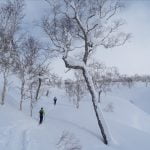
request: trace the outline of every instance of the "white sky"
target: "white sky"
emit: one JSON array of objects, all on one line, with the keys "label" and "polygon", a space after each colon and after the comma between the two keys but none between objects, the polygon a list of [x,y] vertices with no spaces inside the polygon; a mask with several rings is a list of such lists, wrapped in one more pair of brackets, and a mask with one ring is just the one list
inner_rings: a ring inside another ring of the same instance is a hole
[{"label": "white sky", "polygon": [[[99,49],[96,55],[98,60],[101,61],[105,62],[108,66],[115,66],[119,68],[120,73],[130,74],[150,74],[150,0],[123,0],[125,1],[127,5],[126,9],[122,12],[122,16],[126,21],[128,23],[124,26],[125,30],[131,33],[132,33],[132,37],[128,43],[124,46],[112,49]],[[26,16],[25,23],[26,21],[25,27],[26,31],[35,35],[41,38],[41,36],[44,37],[44,35],[35,27],[34,26],[37,21],[41,18],[44,13],[46,13],[45,9],[47,8],[47,4],[42,0],[26,0]],[[53,63],[53,68],[57,68],[54,71],[60,74],[64,74],[64,70],[66,70],[61,60],[61,63],[55,61],[55,63]]]}]

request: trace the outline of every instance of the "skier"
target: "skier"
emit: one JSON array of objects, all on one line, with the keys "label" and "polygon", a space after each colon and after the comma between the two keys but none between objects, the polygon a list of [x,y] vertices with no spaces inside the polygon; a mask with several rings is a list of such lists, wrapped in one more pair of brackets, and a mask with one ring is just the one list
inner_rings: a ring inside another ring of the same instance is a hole
[{"label": "skier", "polygon": [[45,115],[44,109],[42,107],[39,112],[39,115],[40,119],[39,124],[42,124],[44,115]]},{"label": "skier", "polygon": [[55,96],[53,100],[54,100],[54,105],[56,105],[57,99]]}]

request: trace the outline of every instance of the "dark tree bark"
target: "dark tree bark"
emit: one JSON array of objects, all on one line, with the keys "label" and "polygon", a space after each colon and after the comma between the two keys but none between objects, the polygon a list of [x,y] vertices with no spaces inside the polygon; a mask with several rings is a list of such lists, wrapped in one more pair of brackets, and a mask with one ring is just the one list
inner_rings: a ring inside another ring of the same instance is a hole
[{"label": "dark tree bark", "polygon": [[4,80],[2,94],[1,105],[4,105],[6,93],[7,83],[8,83],[7,79],[7,75],[6,72],[4,72],[3,77]]},{"label": "dark tree bark", "polygon": [[49,90],[48,89],[46,95],[48,98],[49,94]]},{"label": "dark tree bark", "polygon": [[22,110],[22,106],[24,98],[24,92],[25,80],[23,78],[21,86],[21,94],[20,107],[21,112]]},{"label": "dark tree bark", "polygon": [[100,104],[101,98],[102,91],[101,89],[98,93],[98,101]]},{"label": "dark tree bark", "polygon": [[36,97],[35,95],[36,102],[38,100],[39,92],[41,87],[42,81],[41,77],[40,79],[39,77],[38,83],[38,87],[36,93]]}]

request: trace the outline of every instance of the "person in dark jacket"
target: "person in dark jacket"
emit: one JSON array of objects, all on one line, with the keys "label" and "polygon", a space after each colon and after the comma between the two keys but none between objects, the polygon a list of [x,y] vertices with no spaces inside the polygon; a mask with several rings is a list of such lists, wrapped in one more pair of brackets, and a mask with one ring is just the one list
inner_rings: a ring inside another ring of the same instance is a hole
[{"label": "person in dark jacket", "polygon": [[39,112],[39,115],[40,119],[39,124],[42,124],[44,115],[45,115],[44,109],[42,107]]},{"label": "person in dark jacket", "polygon": [[57,99],[55,96],[53,100],[54,100],[54,105],[56,105]]}]

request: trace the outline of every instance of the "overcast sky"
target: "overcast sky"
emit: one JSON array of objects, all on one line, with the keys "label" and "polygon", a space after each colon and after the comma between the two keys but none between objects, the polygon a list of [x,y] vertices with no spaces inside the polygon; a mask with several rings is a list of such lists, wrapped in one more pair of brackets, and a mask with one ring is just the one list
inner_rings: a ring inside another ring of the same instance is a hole
[{"label": "overcast sky", "polygon": [[[97,56],[96,54],[98,61],[102,61],[108,65],[109,66],[115,66],[119,68],[120,73],[127,74],[150,74],[150,0],[124,0],[126,3],[126,9],[122,12],[121,16],[122,14],[123,19],[125,19],[127,23],[124,27],[126,31],[132,33],[132,38],[124,46],[116,48],[110,49],[98,49]],[[44,35],[35,27],[34,26],[38,20],[42,17],[43,14],[47,12],[46,10],[47,8],[47,4],[43,2],[40,2],[43,0],[26,0],[26,8],[25,10],[26,14],[25,23],[25,27],[26,31],[31,33],[32,31],[33,35],[40,37]],[[59,67],[59,69],[54,70],[59,73],[63,73],[65,69],[63,68],[65,67]],[[63,66],[63,63],[55,62],[54,67],[58,68],[59,65]]]},{"label": "overcast sky", "polygon": [[114,65],[118,67],[121,73],[133,74],[137,73],[142,74],[150,74],[150,67],[149,69],[150,63],[150,13],[150,0],[144,0],[138,1],[130,0],[134,2],[128,2],[129,4],[126,10],[122,15],[125,19],[127,23],[124,27],[125,27],[125,30],[131,33],[132,33],[132,37],[128,43],[124,46],[116,48],[109,50],[105,50],[99,51],[98,55],[100,59],[101,59],[109,65]]}]

